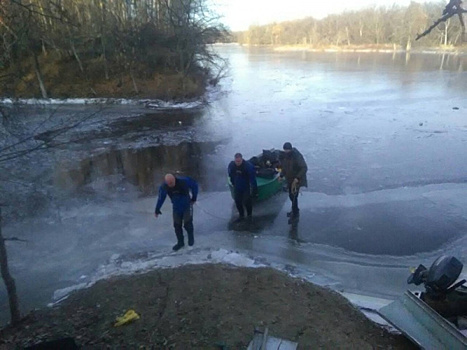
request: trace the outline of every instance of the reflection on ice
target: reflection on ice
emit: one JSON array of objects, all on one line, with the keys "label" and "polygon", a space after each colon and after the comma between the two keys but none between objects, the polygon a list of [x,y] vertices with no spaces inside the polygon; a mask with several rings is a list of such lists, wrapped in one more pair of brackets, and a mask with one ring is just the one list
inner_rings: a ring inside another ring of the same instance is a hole
[{"label": "reflection on ice", "polygon": [[[467,233],[466,212],[461,210],[467,201],[459,198],[459,193],[467,194],[465,185],[446,185],[376,191],[371,193],[340,196],[329,196],[307,192],[300,195],[301,220],[290,225],[290,233],[294,239],[300,239],[307,242],[341,247],[347,250],[366,254],[389,255],[411,255],[435,250]],[[289,230],[283,214],[279,216],[268,234],[280,235]],[[456,200],[447,205],[445,199],[450,196],[456,196]]]},{"label": "reflection on ice", "polygon": [[[239,232],[252,233],[258,233],[270,229],[283,207],[284,203],[288,199],[285,193],[279,193],[265,201],[254,203],[253,208],[253,216],[251,222],[245,220],[240,222],[235,222],[238,218],[238,211],[232,203],[231,217],[228,222],[227,229]],[[233,199],[226,199],[233,203]]]},{"label": "reflection on ice", "polygon": [[[165,173],[172,172],[189,173],[192,177],[196,178],[205,189],[209,189],[209,184],[205,180],[206,173],[202,159],[204,155],[213,152],[217,143],[209,143],[182,142],[174,146],[158,146],[136,149],[111,150],[105,153],[96,155],[80,161],[78,166],[69,168],[66,164],[56,164],[55,183],[58,188],[65,190],[74,190],[89,184],[88,189],[95,189],[100,182],[108,185],[107,191],[112,190],[112,186],[116,186],[120,183],[128,182],[145,195],[156,193]],[[122,177],[114,177],[118,174]]]}]

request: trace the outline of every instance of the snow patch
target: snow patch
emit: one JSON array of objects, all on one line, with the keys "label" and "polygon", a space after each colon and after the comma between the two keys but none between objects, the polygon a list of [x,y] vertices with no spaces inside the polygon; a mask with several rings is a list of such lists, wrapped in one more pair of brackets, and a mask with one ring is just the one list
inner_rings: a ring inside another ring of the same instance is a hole
[{"label": "snow patch", "polygon": [[56,99],[18,99],[4,98],[0,100],[0,104],[9,105],[13,104],[28,105],[97,105],[101,104],[120,105],[143,105],[148,108],[161,109],[188,109],[200,107],[205,104],[205,100],[200,100],[188,102],[165,101],[159,100],[122,99],[114,98],[78,98]]},{"label": "snow patch", "polygon": [[0,105],[11,105],[15,104],[26,105],[98,105],[102,104],[119,105],[143,105],[147,108],[156,109],[190,109],[202,107],[207,103],[217,100],[220,97],[221,91],[220,85],[215,86],[209,85],[206,89],[206,93],[202,98],[192,101],[165,101],[157,99],[136,99],[114,98],[75,98],[55,99],[57,98],[42,99],[32,98],[28,99],[20,98],[16,99],[10,98],[0,98]]},{"label": "snow patch", "polygon": [[210,255],[214,263],[224,263],[229,264],[240,267],[258,267],[259,265],[252,259],[245,256],[245,255],[234,252],[230,252],[224,249],[219,250],[214,252]]},{"label": "snow patch", "polygon": [[108,279],[115,276],[136,274],[159,268],[173,268],[185,265],[193,265],[210,263],[217,264],[227,264],[239,267],[246,267],[253,268],[266,266],[243,254],[225,249],[220,249],[213,251],[206,251],[184,250],[166,255],[154,254],[146,258],[132,261],[123,261],[118,254],[112,255],[108,263],[99,267],[94,275],[90,278],[88,282],[84,282],[62,289],[56,290],[53,295],[53,302],[48,306],[52,306],[66,299],[69,294],[78,290],[90,287],[100,280]]},{"label": "snow patch", "polygon": [[53,300],[56,301],[61,301],[65,299],[71,292],[88,287],[90,285],[87,283],[80,283],[73,286],[68,287],[55,291],[53,295]]},{"label": "snow patch", "polygon": [[163,101],[159,100],[159,101],[148,102],[144,104],[147,108],[158,109],[191,109],[201,107],[204,103],[204,101],[181,102],[179,102],[179,103]]}]

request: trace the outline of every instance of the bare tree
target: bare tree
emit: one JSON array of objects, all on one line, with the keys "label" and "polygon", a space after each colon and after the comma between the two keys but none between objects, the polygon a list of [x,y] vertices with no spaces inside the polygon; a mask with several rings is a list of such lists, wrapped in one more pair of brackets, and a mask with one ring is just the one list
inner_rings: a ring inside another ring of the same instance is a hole
[{"label": "bare tree", "polygon": [[21,319],[18,299],[15,281],[11,275],[9,270],[7,254],[5,243],[6,239],[2,236],[2,207],[0,204],[0,271],[6,287],[9,301],[11,320],[11,324],[15,326],[19,323]]},{"label": "bare tree", "polygon": [[9,79],[31,81],[31,77],[35,77],[37,90],[42,97],[50,97],[53,93],[47,83],[53,73],[46,67],[52,63],[59,62],[58,67],[69,59],[76,60],[78,71],[84,81],[105,81],[118,78],[122,83],[122,76],[127,76],[135,92],[139,91],[138,78],[150,78],[154,72],[171,70],[170,74],[176,71],[185,74],[197,74],[199,69],[210,70],[209,62],[211,55],[208,45],[214,41],[220,40],[227,32],[219,21],[219,17],[208,8],[207,0],[141,0],[137,1],[117,0],[12,0],[0,2],[0,45],[6,49],[0,51],[0,71],[13,65],[17,65]]},{"label": "bare tree", "polygon": [[[304,42],[303,37],[307,37],[307,43],[317,46],[338,45],[385,45],[389,44],[395,48],[399,46],[407,50],[416,45],[428,45],[439,46],[445,44],[456,44],[459,37],[464,36],[465,29],[462,14],[466,12],[461,7],[460,0],[452,0],[446,7],[442,18],[437,20],[437,14],[443,11],[444,6],[438,3],[419,3],[413,2],[407,6],[394,5],[388,7],[374,6],[356,11],[347,11],[340,14],[333,14],[319,20],[311,18],[252,27],[243,35],[238,38],[249,38],[240,42],[255,44],[271,44],[271,25],[283,28],[280,38],[280,42],[277,41],[273,44],[289,45],[300,44]],[[450,21],[446,27],[442,27],[436,36],[425,38],[423,42],[415,41],[426,35],[428,31],[422,35],[416,35],[426,28],[431,21],[435,22],[429,30],[433,29],[440,23],[458,15],[459,21]]]},{"label": "bare tree", "polygon": [[170,24],[176,39],[175,51],[177,52],[178,69],[185,77],[191,72],[193,68],[206,67],[216,63],[219,57],[209,49],[208,45],[215,42],[228,33],[224,26],[219,23],[219,16],[210,12],[206,5],[206,0],[182,0],[174,1],[164,0]]}]

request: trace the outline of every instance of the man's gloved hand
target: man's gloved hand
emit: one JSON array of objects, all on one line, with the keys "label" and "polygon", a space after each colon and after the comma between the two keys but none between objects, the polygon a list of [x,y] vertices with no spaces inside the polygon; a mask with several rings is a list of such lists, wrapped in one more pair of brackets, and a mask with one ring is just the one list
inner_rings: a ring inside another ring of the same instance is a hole
[{"label": "man's gloved hand", "polygon": [[196,203],[197,199],[195,198],[191,198],[190,202],[191,204],[192,205]]},{"label": "man's gloved hand", "polygon": [[155,216],[156,218],[163,213],[159,210],[156,210],[155,212]]}]

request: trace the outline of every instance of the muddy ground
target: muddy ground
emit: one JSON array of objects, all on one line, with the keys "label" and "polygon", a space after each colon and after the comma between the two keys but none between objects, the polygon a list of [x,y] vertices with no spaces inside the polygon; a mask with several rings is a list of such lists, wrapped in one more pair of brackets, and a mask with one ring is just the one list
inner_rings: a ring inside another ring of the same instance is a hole
[{"label": "muddy ground", "polygon": [[[145,274],[115,278],[98,282],[91,288],[74,293],[58,307],[31,312],[17,328],[5,328],[0,334],[0,349],[9,349],[64,337],[73,337],[79,345],[88,349],[119,348],[202,349],[217,349],[221,348],[236,349],[246,348],[253,335],[255,327],[269,327],[270,335],[298,342],[300,349],[321,348],[344,349],[415,349],[405,337],[390,334],[370,321],[344,298],[337,293],[288,276],[270,268],[251,269],[209,264],[157,270]],[[123,314],[127,309],[133,309],[140,315],[140,319],[120,327],[113,327],[116,317]]]}]

